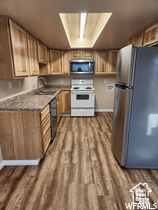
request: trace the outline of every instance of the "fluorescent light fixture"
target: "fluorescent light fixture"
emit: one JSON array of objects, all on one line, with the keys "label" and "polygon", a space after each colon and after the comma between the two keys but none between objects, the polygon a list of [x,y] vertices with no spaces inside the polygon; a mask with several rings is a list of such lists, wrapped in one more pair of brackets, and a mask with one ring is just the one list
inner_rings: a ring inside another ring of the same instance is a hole
[{"label": "fluorescent light fixture", "polygon": [[87,13],[81,13],[80,26],[80,38],[83,38],[85,27],[85,25]]}]

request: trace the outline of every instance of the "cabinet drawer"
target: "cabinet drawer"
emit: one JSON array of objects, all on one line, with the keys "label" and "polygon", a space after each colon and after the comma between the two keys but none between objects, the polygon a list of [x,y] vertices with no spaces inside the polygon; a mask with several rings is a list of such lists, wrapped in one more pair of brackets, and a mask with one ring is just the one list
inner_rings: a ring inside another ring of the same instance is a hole
[{"label": "cabinet drawer", "polygon": [[41,121],[43,121],[43,120],[47,115],[50,111],[49,105],[45,107],[41,112]]},{"label": "cabinet drawer", "polygon": [[48,147],[51,140],[51,130],[49,127],[48,132],[47,130],[45,137],[44,135],[43,144],[43,153],[44,155]]},{"label": "cabinet drawer", "polygon": [[50,114],[48,114],[44,120],[42,122],[42,127],[41,125],[42,129],[42,139],[44,137],[47,131],[50,126]]}]

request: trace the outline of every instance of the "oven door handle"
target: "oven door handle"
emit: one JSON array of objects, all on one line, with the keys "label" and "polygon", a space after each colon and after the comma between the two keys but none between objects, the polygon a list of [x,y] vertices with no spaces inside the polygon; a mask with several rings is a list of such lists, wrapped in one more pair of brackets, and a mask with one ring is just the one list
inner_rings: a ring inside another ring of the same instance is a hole
[{"label": "oven door handle", "polygon": [[90,94],[94,93],[94,91],[88,92],[82,91],[84,92],[79,92],[71,91],[71,94],[77,94],[75,95],[81,94],[79,95],[84,94],[85,95],[86,94]]}]

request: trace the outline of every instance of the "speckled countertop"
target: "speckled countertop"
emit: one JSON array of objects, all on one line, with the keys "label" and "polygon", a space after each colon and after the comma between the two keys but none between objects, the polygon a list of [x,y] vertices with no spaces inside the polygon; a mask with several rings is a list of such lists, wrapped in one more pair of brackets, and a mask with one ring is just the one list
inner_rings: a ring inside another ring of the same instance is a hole
[{"label": "speckled countertop", "polygon": [[54,94],[50,95],[38,95],[36,91],[32,91],[25,94],[24,94],[17,96],[11,98],[0,102],[0,111],[40,111],[44,109],[51,100],[55,98],[60,91],[65,90],[70,90],[70,86],[60,86],[50,85],[47,87],[40,88],[40,90],[55,91],[56,91]]}]

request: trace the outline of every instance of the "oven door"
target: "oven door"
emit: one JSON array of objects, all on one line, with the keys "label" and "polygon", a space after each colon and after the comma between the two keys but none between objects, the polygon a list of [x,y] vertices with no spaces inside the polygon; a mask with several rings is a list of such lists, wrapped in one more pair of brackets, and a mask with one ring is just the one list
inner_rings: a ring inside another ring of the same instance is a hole
[{"label": "oven door", "polygon": [[71,91],[71,108],[93,108],[94,106],[94,91]]}]

